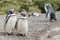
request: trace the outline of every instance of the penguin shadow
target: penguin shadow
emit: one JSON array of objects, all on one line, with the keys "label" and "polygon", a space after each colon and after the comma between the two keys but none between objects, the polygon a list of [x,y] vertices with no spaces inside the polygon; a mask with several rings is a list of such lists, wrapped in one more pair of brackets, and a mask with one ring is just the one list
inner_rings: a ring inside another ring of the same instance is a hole
[{"label": "penguin shadow", "polygon": [[0,32],[0,36],[5,36],[7,34],[4,32]]},{"label": "penguin shadow", "polygon": [[18,34],[10,33],[0,32],[0,36],[7,36],[5,35],[12,36],[18,36],[25,37],[27,35],[23,34],[20,34],[16,33]]}]

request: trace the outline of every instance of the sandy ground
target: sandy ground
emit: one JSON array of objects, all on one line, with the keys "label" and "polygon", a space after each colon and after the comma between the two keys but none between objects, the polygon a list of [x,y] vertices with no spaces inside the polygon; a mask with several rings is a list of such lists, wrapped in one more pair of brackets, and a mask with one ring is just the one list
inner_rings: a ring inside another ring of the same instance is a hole
[{"label": "sandy ground", "polygon": [[56,12],[57,20],[58,21],[51,22],[47,21],[49,20],[45,18],[45,14],[40,14],[40,16],[38,17],[32,17],[28,18],[29,24],[29,30],[28,35],[24,37],[15,35],[8,36],[7,34],[5,37],[4,32],[4,23],[5,15],[0,15],[0,40],[60,40],[60,12]]}]

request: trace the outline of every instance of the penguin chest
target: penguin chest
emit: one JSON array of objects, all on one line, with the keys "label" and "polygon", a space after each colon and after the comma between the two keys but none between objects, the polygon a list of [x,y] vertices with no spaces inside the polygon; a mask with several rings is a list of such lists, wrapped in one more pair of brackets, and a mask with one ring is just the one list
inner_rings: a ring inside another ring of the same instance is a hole
[{"label": "penguin chest", "polygon": [[8,20],[6,27],[6,32],[10,33],[13,32],[15,26],[16,20],[16,16],[12,16],[14,17],[10,17]]},{"label": "penguin chest", "polygon": [[27,33],[28,31],[28,21],[23,19],[21,19],[18,21],[18,25],[17,32],[20,33]]}]

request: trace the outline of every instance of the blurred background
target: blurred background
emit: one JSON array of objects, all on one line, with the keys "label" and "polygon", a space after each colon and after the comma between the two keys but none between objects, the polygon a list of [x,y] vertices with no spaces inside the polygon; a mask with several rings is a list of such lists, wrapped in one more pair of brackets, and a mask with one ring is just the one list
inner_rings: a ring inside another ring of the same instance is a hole
[{"label": "blurred background", "polygon": [[46,2],[50,2],[53,7],[54,10],[56,11],[60,11],[60,0],[0,0],[0,16],[2,14],[6,14],[10,8],[14,8],[18,15],[18,11],[19,12],[23,9],[24,9],[28,12],[36,11],[41,13],[45,13],[44,6],[45,1]]}]

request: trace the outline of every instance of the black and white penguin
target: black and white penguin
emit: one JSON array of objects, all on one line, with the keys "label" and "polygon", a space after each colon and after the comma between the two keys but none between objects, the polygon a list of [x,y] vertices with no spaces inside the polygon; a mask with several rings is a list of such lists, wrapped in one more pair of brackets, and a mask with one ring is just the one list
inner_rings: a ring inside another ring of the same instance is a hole
[{"label": "black and white penguin", "polygon": [[28,19],[26,18],[28,18],[26,14],[28,12],[21,12],[21,14],[19,16],[17,23],[17,34],[21,35],[22,36],[26,36],[28,32]]},{"label": "black and white penguin", "polygon": [[55,20],[56,21],[57,20],[56,17],[55,13],[50,3],[45,3],[45,5],[46,17],[47,19],[47,15],[49,17],[50,21]]},{"label": "black and white penguin", "polygon": [[8,14],[7,14],[4,26],[4,29],[5,33],[10,34],[14,32],[15,25],[17,20],[16,13],[15,15],[14,9],[10,9]]},{"label": "black and white penguin", "polygon": [[32,16],[37,17],[39,16],[39,13],[34,11],[32,12]]}]

